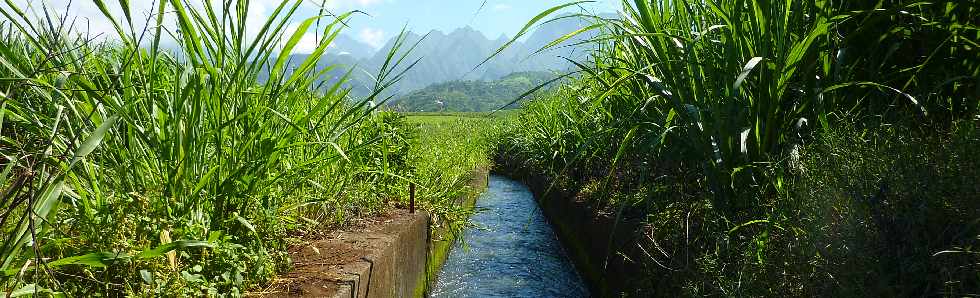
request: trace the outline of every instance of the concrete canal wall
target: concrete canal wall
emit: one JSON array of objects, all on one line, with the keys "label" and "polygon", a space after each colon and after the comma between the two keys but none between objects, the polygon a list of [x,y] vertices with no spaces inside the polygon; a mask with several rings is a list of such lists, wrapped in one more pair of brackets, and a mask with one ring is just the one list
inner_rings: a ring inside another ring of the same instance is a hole
[{"label": "concrete canal wall", "polygon": [[[315,241],[290,247],[288,251],[293,262],[293,269],[256,296],[283,297],[335,297],[352,298],[424,297],[447,256],[449,249],[456,239],[446,226],[433,221],[431,216],[422,210],[412,214],[406,210],[395,210],[377,218],[368,219],[356,224],[354,228],[333,231]],[[474,171],[469,187],[476,192],[457,198],[457,203],[472,209],[478,196],[487,186],[488,172],[485,168]]]},{"label": "concrete canal wall", "polygon": [[636,283],[643,282],[636,279],[642,271],[641,264],[633,261],[639,259],[640,253],[637,244],[640,227],[639,223],[620,220],[618,223],[613,215],[601,214],[586,202],[577,199],[575,194],[568,190],[552,187],[552,179],[539,174],[527,171],[520,163],[505,157],[498,157],[495,172],[523,182],[530,188],[548,220],[556,232],[557,236],[579,272],[586,281],[594,297],[633,297],[640,294],[631,292],[637,288]]},{"label": "concrete canal wall", "polygon": [[[437,275],[448,258],[449,251],[455,242],[458,235],[453,235],[447,227],[442,225],[434,227],[430,225],[428,242],[429,244],[429,249],[426,270],[423,282],[414,297],[424,297],[435,283]],[[474,208],[477,199],[482,192],[486,190],[489,182],[489,170],[484,168],[474,170],[468,186],[476,192],[457,198],[457,203],[469,209]]]},{"label": "concrete canal wall", "polygon": [[404,210],[396,210],[390,214],[375,220],[363,228],[334,231],[322,239],[307,244],[292,247],[289,251],[294,267],[283,279],[282,285],[273,285],[274,294],[268,296],[291,297],[410,297],[416,291],[419,279],[424,278],[426,262],[429,216],[425,211],[412,214]]}]

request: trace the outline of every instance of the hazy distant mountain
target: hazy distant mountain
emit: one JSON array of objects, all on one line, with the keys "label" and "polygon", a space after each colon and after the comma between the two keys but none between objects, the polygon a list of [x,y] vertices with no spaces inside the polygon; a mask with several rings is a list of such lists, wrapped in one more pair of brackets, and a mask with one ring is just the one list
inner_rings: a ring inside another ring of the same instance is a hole
[{"label": "hazy distant mountain", "polygon": [[[468,27],[464,27],[447,34],[436,30],[430,32],[425,36],[409,33],[406,39],[406,44],[411,45],[424,38],[417,48],[409,56],[407,61],[421,60],[397,86],[398,90],[404,92],[418,89],[434,83],[456,80],[494,79],[512,72],[514,68],[511,61],[496,59],[477,69],[474,69],[478,64],[492,54],[494,50],[502,46],[506,41],[488,39],[480,32]],[[368,63],[364,63],[362,67],[378,66],[382,64],[395,41],[391,41],[378,51],[374,58]]]},{"label": "hazy distant mountain", "polygon": [[327,53],[334,55],[348,55],[356,59],[365,59],[373,56],[376,52],[373,47],[365,43],[356,40],[345,34],[339,34],[333,41],[329,47]]},{"label": "hazy distant mountain", "polygon": [[[572,64],[561,57],[582,61],[586,56],[589,46],[568,46],[591,36],[587,35],[566,42],[556,48],[533,55],[536,51],[558,38],[588,25],[588,21],[578,18],[565,18],[541,25],[524,39],[514,43],[490,61],[477,68],[481,62],[510,40],[506,35],[491,40],[481,32],[469,27],[460,28],[448,33],[435,30],[424,35],[408,32],[403,51],[424,37],[420,44],[403,63],[408,64],[420,58],[420,62],[397,84],[391,89],[389,94],[404,94],[437,83],[459,80],[476,80],[489,81],[499,79],[514,72],[555,70],[562,71],[572,68]],[[369,46],[341,34],[334,42],[334,46],[317,66],[340,64],[350,67],[357,66],[360,70],[356,71],[350,83],[355,95],[367,95],[374,83],[371,75],[376,75],[394,43],[393,39],[376,51]],[[335,77],[342,75],[350,68],[338,68],[331,73]],[[301,61],[306,55],[295,55],[293,61]]]}]

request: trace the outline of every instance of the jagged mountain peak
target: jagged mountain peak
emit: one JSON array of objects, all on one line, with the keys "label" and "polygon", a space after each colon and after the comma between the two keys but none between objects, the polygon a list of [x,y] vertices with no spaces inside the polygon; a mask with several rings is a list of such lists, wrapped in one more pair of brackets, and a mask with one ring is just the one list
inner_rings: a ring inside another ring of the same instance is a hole
[{"label": "jagged mountain peak", "polygon": [[[481,65],[484,60],[494,54],[496,50],[512,39],[503,34],[495,39],[489,39],[484,33],[469,26],[454,29],[448,33],[438,30],[432,30],[424,36],[414,32],[406,32],[405,41],[401,50],[407,50],[418,42],[418,46],[404,59],[406,65],[421,59],[393,88],[393,92],[403,94],[436,83],[458,80],[496,80],[514,72],[531,71],[567,70],[573,65],[561,57],[579,58],[584,56],[580,54],[587,52],[587,48],[581,46],[559,48],[545,53],[531,54],[562,35],[572,32],[588,25],[584,21],[567,18],[562,20],[543,24],[521,40],[516,41],[489,61]],[[352,82],[355,92],[369,90],[374,81],[365,73],[375,74],[384,62],[395,41],[395,36],[372,55],[362,54],[352,61],[348,58],[339,57],[335,51],[324,64],[333,61],[342,61],[350,65],[357,65],[364,70],[364,77],[355,77]],[[347,71],[339,68],[336,72],[337,78]]]}]

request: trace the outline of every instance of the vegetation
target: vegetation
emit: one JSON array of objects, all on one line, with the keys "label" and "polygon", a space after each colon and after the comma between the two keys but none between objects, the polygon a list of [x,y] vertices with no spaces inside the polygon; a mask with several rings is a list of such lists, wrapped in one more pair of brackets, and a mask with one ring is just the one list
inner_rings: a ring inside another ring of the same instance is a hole
[{"label": "vegetation", "polygon": [[449,232],[457,236],[467,225],[467,220],[473,211],[460,200],[481,189],[474,189],[469,184],[476,169],[490,169],[492,152],[495,148],[499,123],[498,118],[467,113],[455,114],[408,114],[407,121],[417,134],[409,154],[412,167],[412,180],[417,181],[419,190],[418,198],[426,209],[436,214],[441,221],[435,225],[449,227]]},{"label": "vegetation", "polygon": [[[310,19],[294,20],[302,0],[281,1],[260,28],[246,28],[247,0],[198,5],[188,0],[159,1],[144,30],[124,0],[118,8],[93,0],[118,33],[102,43],[78,33],[75,20],[46,11],[26,11],[9,1],[0,6],[0,229],[0,280],[5,295],[152,296],[239,296],[290,268],[285,248],[360,217],[407,205],[409,185],[417,185],[419,206],[433,214],[438,225],[458,234],[471,211],[459,205],[474,169],[490,167],[490,155],[503,156],[589,201],[601,216],[613,216],[620,222],[641,222],[634,236],[644,274],[632,277],[633,295],[792,296],[980,296],[980,110],[980,5],[967,1],[936,3],[900,0],[854,1],[624,0],[622,17],[586,16],[595,22],[547,44],[563,48],[577,35],[588,35],[592,56],[556,88],[543,73],[516,73],[498,81],[449,82],[414,93],[395,104],[401,109],[431,113],[400,114],[386,109],[391,90],[419,61],[409,54],[421,43],[403,34],[389,43],[367,96],[351,96],[352,73],[337,78],[321,60],[352,14],[335,15],[325,10]],[[493,55],[501,56],[536,23],[570,3],[538,15],[514,38]],[[317,47],[310,55],[292,53],[307,32],[315,32]],[[482,113],[521,102],[520,112]],[[283,28],[296,21],[301,25],[287,34]],[[581,17],[565,14],[550,23]]]},{"label": "vegetation", "polygon": [[[350,98],[344,79],[330,80],[314,67],[351,14],[333,16],[322,10],[318,16],[300,21],[297,31],[285,35],[283,28],[292,21],[301,1],[282,1],[260,28],[246,28],[247,0],[198,6],[188,1],[161,1],[148,19],[149,27],[141,32],[125,0],[120,2],[122,16],[112,15],[104,2],[95,1],[119,33],[101,43],[75,32],[75,20],[46,11],[26,11],[9,2],[0,8],[4,38],[0,40],[0,225],[0,284],[5,295],[42,294],[167,296],[238,296],[289,267],[285,246],[360,216],[370,216],[407,203],[408,184],[419,178],[423,207],[459,227],[459,211],[448,205],[459,190],[462,170],[484,162],[474,155],[457,164],[426,162],[442,154],[477,154],[477,148],[445,146],[447,153],[417,146],[415,129],[399,114],[376,110],[385,100],[378,95],[405,75],[406,53],[411,50],[403,38],[396,38],[372,94],[361,101]],[[316,31],[318,48],[301,62],[290,61],[291,52],[304,33]],[[161,44],[169,40],[178,47],[165,51]],[[169,28],[172,15],[178,27]]]},{"label": "vegetation", "polygon": [[421,90],[415,91],[390,104],[397,110],[416,112],[486,112],[501,109],[513,109],[519,106],[510,102],[515,98],[521,97],[524,93],[540,85],[547,83],[556,77],[548,72],[517,72],[493,81],[453,81],[431,85]]},{"label": "vegetation", "polygon": [[979,6],[966,2],[928,3],[909,1],[634,1],[623,1],[624,17],[612,19],[594,18],[605,33],[593,39],[599,48],[590,63],[579,64],[582,77],[526,104],[503,138],[500,153],[590,200],[602,213],[646,223],[635,238],[645,254],[641,260],[648,273],[634,282],[636,294],[677,293],[688,295],[870,296],[974,295],[980,292],[979,266],[980,219],[976,169],[980,99],[980,60],[977,54]]}]

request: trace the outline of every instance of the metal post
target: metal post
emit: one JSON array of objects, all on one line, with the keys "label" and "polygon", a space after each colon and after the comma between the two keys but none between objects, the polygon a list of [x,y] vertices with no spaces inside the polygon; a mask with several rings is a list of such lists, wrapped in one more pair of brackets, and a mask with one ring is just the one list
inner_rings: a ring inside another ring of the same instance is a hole
[{"label": "metal post", "polygon": [[410,208],[410,213],[415,213],[415,192],[416,186],[414,182],[410,182],[410,203],[409,210]]}]

